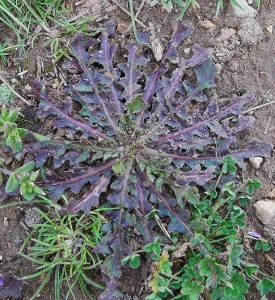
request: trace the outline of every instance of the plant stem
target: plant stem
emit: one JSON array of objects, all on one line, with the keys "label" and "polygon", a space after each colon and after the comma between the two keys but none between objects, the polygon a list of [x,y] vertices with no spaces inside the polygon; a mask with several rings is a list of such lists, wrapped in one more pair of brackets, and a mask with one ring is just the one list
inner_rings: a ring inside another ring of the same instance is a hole
[{"label": "plant stem", "polygon": [[[122,189],[121,193],[120,208],[119,220],[118,224],[118,228],[120,228],[122,221],[122,217],[124,209],[125,197],[127,187],[130,176],[130,174],[132,167],[133,161],[130,161],[125,171],[124,180]],[[118,232],[121,233],[121,231]]]},{"label": "plant stem", "polygon": [[[227,198],[223,198],[219,199],[218,200],[212,207],[212,214],[214,213],[222,206],[228,201],[230,200],[232,196],[228,196]],[[237,194],[239,192],[245,188],[248,184],[247,180],[246,182],[237,188],[237,189],[233,192]]]},{"label": "plant stem", "polygon": [[137,43],[141,42],[139,40],[138,34],[137,36],[137,31],[135,21],[135,16],[133,6],[133,2],[132,0],[128,0],[129,2],[131,17],[131,19],[133,30],[134,35],[137,42]]},{"label": "plant stem", "polygon": [[66,179],[61,179],[60,181],[50,182],[47,183],[47,182],[39,184],[40,187],[49,186],[57,186],[61,185],[61,187],[64,183],[68,184],[72,184],[84,179],[100,174],[109,169],[111,169],[116,160],[114,159],[99,167],[91,170],[91,171],[75,177],[68,180]]}]

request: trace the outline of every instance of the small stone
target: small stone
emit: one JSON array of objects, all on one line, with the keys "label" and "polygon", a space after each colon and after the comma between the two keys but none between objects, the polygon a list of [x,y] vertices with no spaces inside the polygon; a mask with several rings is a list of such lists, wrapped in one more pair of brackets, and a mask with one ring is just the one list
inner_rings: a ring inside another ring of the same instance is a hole
[{"label": "small stone", "polygon": [[274,223],[275,211],[275,202],[271,200],[260,200],[253,204],[257,218],[265,225],[269,225],[273,223]]},{"label": "small stone", "polygon": [[48,34],[49,37],[54,38],[60,38],[61,36],[61,34],[59,30],[55,29],[51,30]]},{"label": "small stone", "polygon": [[257,21],[253,18],[246,18],[241,22],[240,27],[238,31],[238,34],[243,44],[250,46],[256,45],[262,38],[263,36],[263,32],[261,27]]},{"label": "small stone", "polygon": [[4,217],[3,223],[4,227],[8,227],[9,225],[8,218],[6,217]]},{"label": "small stone", "polygon": [[121,34],[123,34],[124,31],[127,30],[130,25],[130,23],[122,20],[121,19],[118,23],[117,28],[117,32]]},{"label": "small stone", "polygon": [[30,226],[34,224],[38,224],[41,217],[38,211],[37,211],[32,207],[28,209],[27,209],[25,213],[24,221],[27,226]]},{"label": "small stone", "polygon": [[255,169],[259,169],[260,166],[263,161],[263,158],[261,157],[250,157],[249,160],[251,164]]},{"label": "small stone", "polygon": [[273,25],[268,25],[267,27],[266,25],[266,30],[270,33],[272,34],[273,32]]},{"label": "small stone", "polygon": [[233,28],[230,28],[226,29],[221,29],[221,33],[219,37],[216,40],[219,42],[221,42],[229,40],[232,36],[236,34],[238,32]]},{"label": "small stone", "polygon": [[3,259],[3,256],[1,254],[0,256],[0,261],[4,260]]},{"label": "small stone", "polygon": [[189,54],[191,49],[189,48],[185,48],[184,51],[185,54]]},{"label": "small stone", "polygon": [[[236,16],[242,18],[252,17],[252,18],[256,16],[257,12],[253,7],[249,6],[246,0],[237,0],[238,6],[231,1],[231,5],[233,9]],[[242,8],[242,9],[240,8],[241,6]]]},{"label": "small stone", "polygon": [[199,21],[199,22],[198,24],[206,29],[210,29],[215,27],[216,26],[212,21],[208,20],[203,20],[205,21]]},{"label": "small stone", "polygon": [[221,73],[222,69],[222,65],[218,63],[216,65],[217,71],[217,75],[219,75]]}]

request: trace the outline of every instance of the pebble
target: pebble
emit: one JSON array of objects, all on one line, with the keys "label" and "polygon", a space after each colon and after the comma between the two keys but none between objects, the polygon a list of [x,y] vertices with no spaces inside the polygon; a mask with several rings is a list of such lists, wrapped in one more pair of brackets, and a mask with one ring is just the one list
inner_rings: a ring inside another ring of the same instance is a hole
[{"label": "pebble", "polygon": [[257,12],[253,7],[249,6],[246,0],[237,0],[238,4],[244,9],[242,9],[233,3],[233,1],[230,1],[233,9],[236,16],[242,18],[252,17],[252,18],[256,16]]},{"label": "pebble", "polygon": [[249,160],[251,164],[255,169],[259,169],[260,166],[263,161],[263,158],[261,157],[250,157]]},{"label": "pebble", "polygon": [[61,34],[59,30],[55,29],[51,30],[48,34],[48,36],[50,36],[52,38],[61,38]]},{"label": "pebble", "polygon": [[8,218],[6,217],[4,217],[3,223],[4,227],[8,227],[9,225]]},{"label": "pebble", "polygon": [[27,209],[25,213],[24,221],[27,226],[30,226],[34,224],[38,224],[41,217],[38,211],[37,211],[32,207],[28,209]]},{"label": "pebble", "polygon": [[273,32],[273,25],[268,25],[267,27],[266,25],[266,30],[270,33],[272,34]]},{"label": "pebble", "polygon": [[218,63],[216,65],[217,71],[217,75],[219,75],[221,73],[222,69],[222,65]]},{"label": "pebble", "polygon": [[261,40],[263,36],[263,32],[262,29],[259,24],[255,19],[251,18],[246,18],[248,19],[245,19],[241,22],[240,27],[238,31],[238,34],[243,44],[251,46],[255,45]]},{"label": "pebble", "polygon": [[186,48],[183,50],[185,54],[189,54],[191,49],[190,48]]},{"label": "pebble", "polygon": [[271,200],[261,200],[252,205],[255,210],[256,215],[259,220],[265,225],[269,225],[274,224],[275,210],[275,202]]},{"label": "pebble", "polygon": [[219,42],[221,42],[229,40],[232,36],[236,34],[238,32],[233,28],[230,28],[226,29],[221,29],[221,33],[219,37],[216,40]]}]

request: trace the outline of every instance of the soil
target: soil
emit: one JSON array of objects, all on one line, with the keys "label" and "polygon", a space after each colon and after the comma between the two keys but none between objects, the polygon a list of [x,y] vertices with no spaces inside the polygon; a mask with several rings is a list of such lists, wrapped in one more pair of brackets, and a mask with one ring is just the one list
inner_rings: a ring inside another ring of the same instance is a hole
[{"label": "soil", "polygon": [[[275,25],[275,3],[271,1],[262,1],[260,9],[256,17],[247,24],[241,19],[236,17],[230,5],[225,5],[216,19],[215,14],[217,1],[198,0],[201,8],[195,10],[189,9],[182,20],[195,29],[193,35],[179,47],[179,52],[184,56],[195,43],[210,50],[219,70],[216,80],[216,86],[208,93],[218,96],[221,102],[243,94],[249,91],[253,91],[257,100],[248,109],[255,107],[257,108],[247,113],[254,116],[256,120],[254,128],[239,135],[239,143],[242,145],[253,138],[274,145],[275,123],[275,103],[262,107],[260,105],[274,101],[275,89],[274,79],[275,75],[275,35],[265,30],[268,25]],[[0,233],[0,274],[11,274],[20,277],[31,274],[35,271],[35,266],[21,257],[17,253],[31,230],[23,224],[30,205],[19,204],[5,209],[0,209],[0,224],[2,229]],[[51,84],[61,82],[55,77],[48,48],[43,48],[44,36],[40,36],[35,40],[33,48],[27,50],[27,58],[16,52],[8,59],[8,65],[4,65],[0,61],[0,67],[5,78],[10,82],[15,82],[17,91],[24,96],[24,84],[25,74],[20,78],[17,74],[27,69],[29,74],[33,74],[47,80]],[[154,29],[155,34],[160,40],[164,47],[173,30],[173,25],[181,10],[174,8],[170,14],[160,6],[150,7],[146,2],[140,13],[140,20],[145,24],[146,29],[137,24],[138,29],[142,31]],[[66,5],[71,11],[74,16],[86,10],[99,16],[91,26],[99,26],[98,20],[105,20],[112,19],[120,26],[130,24],[130,18],[112,2],[98,0],[88,0],[84,1],[66,1]],[[125,268],[121,280],[120,290],[124,295],[123,299],[143,300],[150,292],[146,284],[151,272],[150,266],[144,261],[138,271]],[[261,190],[253,195],[253,200],[265,199],[275,187],[275,159],[272,152],[270,157],[265,158],[259,169],[254,169],[247,160],[247,169],[242,171],[243,180],[249,177],[259,179],[263,186]],[[249,262],[259,265],[260,269],[268,274],[274,274],[274,267],[265,257],[265,253],[253,250],[253,242],[245,240],[244,246],[246,251],[251,253]],[[244,232],[255,231],[266,237],[263,230],[263,226],[258,220],[251,204],[246,210],[247,216],[247,225]],[[33,114],[37,106],[36,101],[31,100],[31,107],[26,106],[19,98],[15,105],[20,108],[25,116],[24,125],[30,128],[37,126],[33,122]],[[43,278],[24,281],[22,296],[18,299],[29,300]],[[49,281],[47,285],[37,298],[43,300],[54,299],[53,281]],[[0,23],[0,43],[8,39],[16,43],[16,37]],[[260,294],[253,285],[246,299],[260,299]],[[224,29],[231,29],[234,34],[222,42]],[[23,199],[11,197],[0,205]],[[240,38],[239,30],[244,31],[249,41]],[[76,297],[80,300],[84,299],[80,291],[75,290]],[[273,249],[267,254],[275,261],[275,255]],[[117,32],[117,39],[120,44],[125,42]],[[135,11],[140,7],[141,0],[136,0]],[[126,42],[133,39],[132,31],[126,38]],[[41,59],[44,64],[44,70],[40,71]],[[45,125],[48,130],[50,134],[51,125]],[[269,295],[267,299],[274,299],[274,295]],[[56,67],[61,68],[60,60]],[[65,73],[65,79],[71,75]],[[120,1],[121,5],[125,6],[124,1]],[[5,297],[10,300],[15,298]]]}]

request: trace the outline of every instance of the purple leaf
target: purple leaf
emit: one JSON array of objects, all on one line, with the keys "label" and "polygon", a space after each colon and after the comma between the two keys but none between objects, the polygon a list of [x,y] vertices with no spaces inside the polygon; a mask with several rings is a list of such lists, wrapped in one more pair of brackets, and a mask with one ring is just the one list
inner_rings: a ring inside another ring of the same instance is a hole
[{"label": "purple leaf", "polygon": [[21,292],[23,284],[23,281],[22,281],[18,279],[14,276],[5,276],[5,275],[0,277],[0,295],[1,299],[3,297],[9,296],[17,298],[21,296]]},{"label": "purple leaf", "polygon": [[139,69],[138,67],[143,65],[147,63],[147,60],[143,57],[139,57],[136,55],[137,47],[133,45],[129,45],[124,47],[129,51],[128,58],[128,62],[119,64],[118,67],[124,72],[125,76],[126,77],[120,78],[120,82],[124,88],[124,91],[120,97],[122,99],[126,99],[127,102],[132,100],[139,91],[142,85],[138,85],[137,82],[138,80],[143,74]]},{"label": "purple leaf", "polygon": [[[115,161],[111,160],[106,163],[98,165],[96,168],[82,168],[71,171],[64,172],[62,178],[51,172],[49,172],[46,175],[47,180],[39,185],[39,186],[47,189],[51,198],[55,201],[59,199],[64,191],[69,188],[75,193],[79,193],[84,184],[89,182],[92,184],[96,182],[101,174],[105,174],[109,177],[108,175]],[[101,193],[104,190],[100,190]]]},{"label": "purple leaf", "polygon": [[104,176],[101,176],[96,184],[92,185],[92,186],[88,192],[79,200],[74,199],[70,201],[69,202],[66,209],[63,209],[59,212],[64,213],[68,213],[73,214],[80,210],[81,210],[87,215],[91,214],[90,213],[91,207],[98,207],[98,203],[100,194],[103,192],[105,192],[107,187],[110,180],[110,179]]}]

